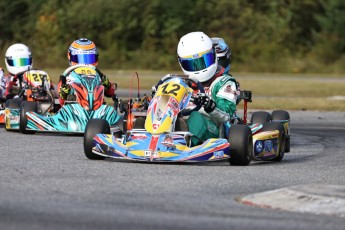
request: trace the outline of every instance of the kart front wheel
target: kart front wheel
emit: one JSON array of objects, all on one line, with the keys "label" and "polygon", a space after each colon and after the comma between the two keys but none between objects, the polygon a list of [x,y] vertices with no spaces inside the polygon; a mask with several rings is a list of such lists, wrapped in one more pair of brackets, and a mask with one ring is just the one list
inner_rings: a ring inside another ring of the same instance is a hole
[{"label": "kart front wheel", "polygon": [[280,161],[283,159],[285,150],[285,140],[286,142],[285,135],[285,131],[283,125],[279,122],[267,122],[268,123],[264,123],[262,130],[263,132],[266,131],[270,131],[277,130],[279,131],[279,135],[278,139],[279,143],[278,142],[278,147],[277,151],[278,151],[277,157],[272,160],[275,161]]},{"label": "kart front wheel", "polygon": [[251,118],[251,123],[254,124],[263,124],[263,123],[271,121],[271,116],[268,112],[264,111],[256,111],[258,112],[254,112]]},{"label": "kart front wheel", "polygon": [[109,124],[106,120],[102,119],[92,119],[90,120],[89,120],[85,129],[84,138],[84,151],[85,155],[88,159],[95,160],[101,160],[105,159],[105,157],[95,154],[91,151],[94,146],[93,139],[97,134],[110,134],[110,128]]},{"label": "kart front wheel", "polygon": [[237,125],[232,125],[230,128],[228,140],[230,144],[230,156],[229,161],[231,165],[240,165],[244,166],[249,164],[251,160],[252,156],[253,146],[253,142],[251,129],[247,125],[239,124]]},{"label": "kart front wheel", "polygon": [[20,106],[20,114],[19,127],[19,131],[24,134],[34,134],[35,132],[36,131],[26,129],[27,127],[28,120],[26,114],[26,113],[31,111],[36,112],[37,112],[37,104],[36,102],[28,101],[23,101]]}]

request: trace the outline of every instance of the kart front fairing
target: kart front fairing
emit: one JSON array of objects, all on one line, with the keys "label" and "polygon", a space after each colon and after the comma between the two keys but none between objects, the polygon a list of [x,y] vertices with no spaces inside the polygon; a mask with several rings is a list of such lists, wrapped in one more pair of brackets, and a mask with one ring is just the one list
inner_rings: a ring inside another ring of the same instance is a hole
[{"label": "kart front fairing", "polygon": [[147,117],[145,123],[145,130],[153,134],[158,134],[166,132],[170,132],[174,130],[175,123],[178,116],[181,110],[185,109],[192,95],[192,91],[181,78],[173,78],[168,80],[159,86],[156,93],[149,106],[147,113]]},{"label": "kart front fairing", "polygon": [[189,146],[186,140],[190,134],[189,132],[175,132],[156,135],[143,131],[133,130],[125,137],[120,140],[115,138],[113,135],[99,134],[94,137],[94,144],[93,153],[103,156],[120,159],[139,161],[162,162],[193,162],[214,161],[226,159],[230,157],[230,152],[228,140],[222,138],[216,139],[209,139],[202,144],[194,147],[187,147]]},{"label": "kart front fairing", "polygon": [[87,124],[90,119],[95,118],[103,119],[107,120],[110,126],[114,126],[120,118],[116,111],[113,107],[105,105],[101,105],[99,109],[95,110],[86,110],[78,103],[64,105],[55,115],[46,116],[33,112],[27,112],[26,114],[28,119],[27,130],[43,131],[50,132],[62,132],[83,133]]},{"label": "kart front fairing", "polygon": [[186,108],[192,96],[192,89],[180,78],[175,77],[163,82],[158,88],[156,93],[149,106],[145,123],[145,130],[133,129],[126,134],[121,140],[117,139],[112,135],[99,134],[94,137],[93,142],[94,142],[93,153],[108,157],[139,161],[177,162],[196,162],[222,160],[230,158],[229,151],[229,142],[225,139],[209,139],[202,144],[197,146],[191,147],[190,140],[192,134],[188,132],[176,132],[174,129],[176,120],[180,111]]}]

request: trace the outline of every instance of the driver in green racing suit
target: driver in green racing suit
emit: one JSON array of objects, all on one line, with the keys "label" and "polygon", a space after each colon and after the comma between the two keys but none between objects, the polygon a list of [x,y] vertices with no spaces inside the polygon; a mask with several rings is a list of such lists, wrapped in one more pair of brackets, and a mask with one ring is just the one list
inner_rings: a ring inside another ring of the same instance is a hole
[{"label": "driver in green racing suit", "polygon": [[236,102],[239,95],[238,85],[234,77],[224,73],[224,68],[218,64],[215,48],[212,44],[212,40],[207,35],[202,32],[192,32],[183,36],[178,43],[177,51],[179,63],[184,73],[185,74],[196,79],[202,83],[205,89],[205,94],[198,98],[195,102],[196,104],[200,103],[203,108],[196,112],[192,112],[187,121],[188,129],[195,137],[192,138],[192,144],[197,145],[210,138],[215,138],[219,137],[219,125],[231,120],[236,109]]}]

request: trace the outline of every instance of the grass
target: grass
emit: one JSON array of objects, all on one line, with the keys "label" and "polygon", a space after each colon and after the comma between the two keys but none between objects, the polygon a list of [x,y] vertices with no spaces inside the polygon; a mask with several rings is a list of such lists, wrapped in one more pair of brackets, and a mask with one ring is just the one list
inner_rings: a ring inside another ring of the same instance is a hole
[{"label": "grass", "polygon": [[[242,89],[251,90],[253,95],[253,101],[249,106],[250,109],[267,109],[272,110],[276,109],[295,110],[333,111],[345,111],[345,75],[335,75],[289,74],[269,74],[239,73],[234,75],[240,83]],[[140,81],[140,89],[151,89],[152,85],[156,84],[161,77],[168,73],[182,73],[179,71],[156,71],[138,70]],[[109,77],[110,81],[117,83],[119,88],[129,88],[134,71],[109,70],[102,71]],[[47,70],[54,83],[58,82],[59,77],[63,70],[55,69],[49,69]],[[136,87],[136,78],[134,78],[133,87]],[[243,106],[240,103],[239,107]]]}]

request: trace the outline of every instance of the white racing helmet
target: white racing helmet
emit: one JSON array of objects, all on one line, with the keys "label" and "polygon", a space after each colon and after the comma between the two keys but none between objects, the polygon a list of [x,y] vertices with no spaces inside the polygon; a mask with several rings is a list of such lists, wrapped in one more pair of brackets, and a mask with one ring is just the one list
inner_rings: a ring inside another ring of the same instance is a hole
[{"label": "white racing helmet", "polygon": [[25,72],[32,68],[32,57],[30,49],[25,45],[20,43],[18,43],[10,46],[7,50],[5,54],[5,62],[8,72],[14,75],[20,74]]},{"label": "white racing helmet", "polygon": [[207,35],[202,32],[192,32],[183,36],[180,40],[178,44],[177,50],[178,60],[181,67],[184,73],[185,74],[195,78],[201,82],[205,82],[213,77],[217,69],[217,59],[215,50],[213,46],[212,41]]}]

